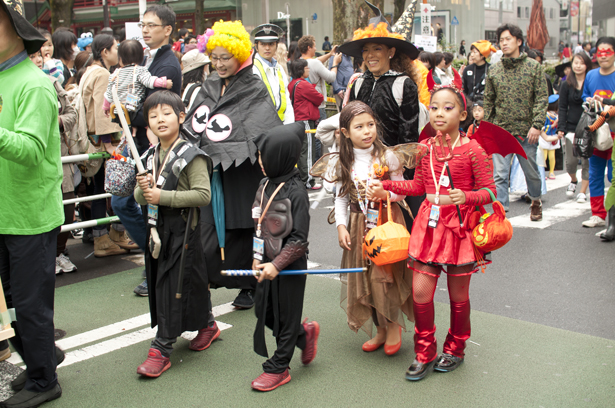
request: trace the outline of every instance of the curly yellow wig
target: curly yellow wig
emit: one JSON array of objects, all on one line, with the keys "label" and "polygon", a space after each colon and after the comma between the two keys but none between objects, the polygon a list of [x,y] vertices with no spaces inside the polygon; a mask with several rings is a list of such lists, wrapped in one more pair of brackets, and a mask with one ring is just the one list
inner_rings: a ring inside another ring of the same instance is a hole
[{"label": "curly yellow wig", "polygon": [[387,28],[387,23],[382,22],[375,26],[371,24],[364,29],[358,29],[354,31],[352,41],[358,40],[366,38],[379,37],[383,37],[396,38],[402,40],[406,40],[402,35],[395,33],[389,32]]},{"label": "curly yellow wig", "polygon": [[242,64],[249,58],[252,47],[249,34],[245,29],[241,22],[242,21],[225,22],[221,20],[221,21],[215,23],[212,28],[215,33],[207,40],[207,53],[210,54],[213,50],[215,48],[219,46],[224,48],[228,51]]}]

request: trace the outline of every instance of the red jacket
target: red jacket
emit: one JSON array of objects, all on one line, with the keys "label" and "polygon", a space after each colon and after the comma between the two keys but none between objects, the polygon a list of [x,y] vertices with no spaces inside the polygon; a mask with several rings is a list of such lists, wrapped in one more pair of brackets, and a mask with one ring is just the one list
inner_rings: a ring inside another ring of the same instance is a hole
[{"label": "red jacket", "polygon": [[[306,80],[301,78],[292,80],[288,87],[289,94],[292,102],[296,121],[316,120],[320,119],[319,105],[323,102],[324,98],[322,94],[315,90],[315,84],[311,84]],[[300,81],[296,88],[295,84]]]}]

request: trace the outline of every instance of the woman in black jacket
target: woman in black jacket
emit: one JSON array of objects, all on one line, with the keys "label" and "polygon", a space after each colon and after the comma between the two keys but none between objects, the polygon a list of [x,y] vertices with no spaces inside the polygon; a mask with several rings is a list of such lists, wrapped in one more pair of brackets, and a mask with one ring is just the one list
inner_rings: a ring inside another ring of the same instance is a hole
[{"label": "woman in black jacket", "polygon": [[[339,47],[340,52],[355,57],[362,57],[367,70],[353,83],[350,90],[349,101],[359,100],[370,106],[376,114],[381,125],[383,143],[388,146],[414,142],[418,142],[419,134],[419,113],[418,84],[420,75],[412,60],[418,58],[419,52],[411,43],[404,40],[397,34],[390,33],[381,21],[376,28],[372,24],[364,30],[356,30],[354,39]],[[413,213],[417,213],[422,199],[408,198],[407,201]],[[414,171],[406,170],[404,175],[406,179],[413,179]],[[411,217],[405,217],[409,231],[413,222]]]},{"label": "woman in black jacket", "polygon": [[[558,137],[565,139],[565,160],[566,170],[571,177],[571,181],[566,192],[567,197],[573,197],[576,193],[578,181],[576,176],[578,160],[579,158],[573,155],[573,141],[575,130],[583,112],[582,105],[583,101],[582,97],[584,80],[587,73],[592,68],[592,63],[589,57],[584,53],[579,53],[574,56],[572,62],[572,71],[561,85],[559,95]],[[589,185],[589,160],[581,157],[582,165],[582,179],[581,188],[577,197],[577,202],[582,203],[587,201],[586,193]]]}]

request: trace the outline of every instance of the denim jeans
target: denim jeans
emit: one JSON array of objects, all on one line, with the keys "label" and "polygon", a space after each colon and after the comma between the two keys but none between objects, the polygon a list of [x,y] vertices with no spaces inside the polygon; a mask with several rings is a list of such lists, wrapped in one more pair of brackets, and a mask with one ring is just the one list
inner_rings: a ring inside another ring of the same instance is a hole
[{"label": "denim jeans", "polygon": [[[537,148],[538,144],[529,144],[525,138],[524,138],[521,144],[528,158],[528,160],[518,155],[517,158],[525,176],[526,182],[528,189],[528,196],[533,200],[537,200],[541,198],[541,182],[536,161]],[[497,195],[497,200],[501,203],[505,210],[509,210],[509,197],[510,171],[513,153],[504,156],[497,154],[492,155],[494,170],[494,180],[496,185]]]},{"label": "denim jeans", "polygon": [[146,245],[146,226],[145,221],[142,215],[141,207],[136,202],[133,196],[124,197],[112,196],[111,203],[113,210],[118,217],[133,240],[138,245],[141,250],[145,251]]}]

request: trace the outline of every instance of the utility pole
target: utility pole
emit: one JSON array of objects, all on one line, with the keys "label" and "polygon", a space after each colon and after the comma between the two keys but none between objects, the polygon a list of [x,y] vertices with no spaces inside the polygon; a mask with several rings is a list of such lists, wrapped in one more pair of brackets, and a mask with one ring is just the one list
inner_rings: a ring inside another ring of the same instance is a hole
[{"label": "utility pole", "polygon": [[109,7],[108,0],[103,0],[103,21],[104,27],[102,28],[106,28],[110,27],[109,14]]}]

